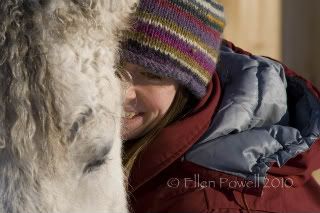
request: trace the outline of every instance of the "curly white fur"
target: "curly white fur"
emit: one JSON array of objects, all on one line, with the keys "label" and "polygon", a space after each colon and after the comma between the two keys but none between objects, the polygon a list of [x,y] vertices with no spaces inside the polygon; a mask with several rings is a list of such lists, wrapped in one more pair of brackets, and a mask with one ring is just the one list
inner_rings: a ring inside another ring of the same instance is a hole
[{"label": "curly white fur", "polygon": [[127,207],[121,162],[120,119],[121,113],[120,86],[114,74],[114,67],[118,44],[116,31],[126,26],[126,18],[131,11],[130,7],[136,0],[0,0],[0,171],[0,213],[82,213],[127,212]]}]

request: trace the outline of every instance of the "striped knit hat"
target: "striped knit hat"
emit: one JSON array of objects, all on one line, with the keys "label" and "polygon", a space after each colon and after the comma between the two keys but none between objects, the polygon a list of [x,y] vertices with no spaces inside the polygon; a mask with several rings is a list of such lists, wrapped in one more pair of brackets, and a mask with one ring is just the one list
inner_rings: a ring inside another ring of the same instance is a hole
[{"label": "striped knit hat", "polygon": [[133,28],[128,32],[124,33],[124,38],[122,45],[121,60],[128,63],[132,63],[140,65],[144,67],[153,74],[174,79],[191,91],[196,97],[200,98],[205,95],[207,86],[211,80],[212,76],[215,71],[218,58],[222,32],[225,25],[224,17],[223,6],[212,0],[140,0],[134,18]]}]

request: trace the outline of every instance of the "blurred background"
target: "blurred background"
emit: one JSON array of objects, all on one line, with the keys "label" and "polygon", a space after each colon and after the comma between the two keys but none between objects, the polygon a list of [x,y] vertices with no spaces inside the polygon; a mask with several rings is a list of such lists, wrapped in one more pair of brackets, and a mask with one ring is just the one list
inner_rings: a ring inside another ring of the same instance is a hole
[{"label": "blurred background", "polygon": [[311,81],[320,89],[320,0],[218,0],[224,5],[226,14],[227,24],[224,34],[225,38],[231,41],[236,45],[255,54],[268,56],[281,61],[298,73]]}]

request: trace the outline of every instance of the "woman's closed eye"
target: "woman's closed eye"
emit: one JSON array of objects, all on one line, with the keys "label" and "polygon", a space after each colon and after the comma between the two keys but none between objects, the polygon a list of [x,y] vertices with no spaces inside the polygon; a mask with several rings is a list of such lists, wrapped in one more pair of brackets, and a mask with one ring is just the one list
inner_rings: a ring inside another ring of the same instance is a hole
[{"label": "woman's closed eye", "polygon": [[124,67],[120,66],[119,66],[115,73],[116,77],[119,79],[124,82],[133,82],[141,80],[143,80],[155,82],[159,82],[163,80],[165,78],[160,76],[159,76],[145,70],[144,68],[140,67],[135,68],[135,70],[131,72],[125,69]]},{"label": "woman's closed eye", "polygon": [[163,77],[158,76],[153,74],[149,72],[140,72],[141,75],[147,78],[147,79],[160,81],[163,80]]}]

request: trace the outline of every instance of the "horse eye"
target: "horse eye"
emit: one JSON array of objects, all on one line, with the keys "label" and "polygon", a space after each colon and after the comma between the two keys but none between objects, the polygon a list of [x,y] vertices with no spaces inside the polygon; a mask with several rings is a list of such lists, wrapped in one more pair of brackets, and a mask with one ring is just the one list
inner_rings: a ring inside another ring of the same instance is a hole
[{"label": "horse eye", "polygon": [[106,159],[97,159],[99,160],[95,160],[87,164],[83,171],[84,175],[86,173],[90,173],[96,170],[106,162]]},{"label": "horse eye", "polygon": [[85,167],[83,171],[83,174],[87,174],[99,169],[99,167],[100,167],[105,164],[108,159],[111,159],[108,157],[108,153],[111,151],[112,145],[108,145],[104,147],[99,149],[99,153],[96,153],[95,157],[90,161],[89,162]]}]

